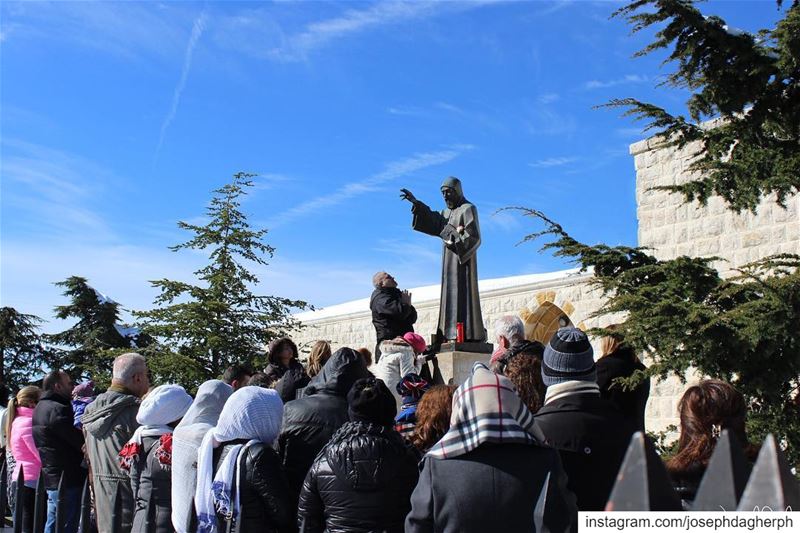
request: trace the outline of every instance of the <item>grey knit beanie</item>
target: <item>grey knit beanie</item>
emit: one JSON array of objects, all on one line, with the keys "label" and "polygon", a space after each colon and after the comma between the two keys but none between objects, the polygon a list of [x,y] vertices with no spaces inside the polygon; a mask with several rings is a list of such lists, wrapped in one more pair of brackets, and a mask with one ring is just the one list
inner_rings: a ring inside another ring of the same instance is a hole
[{"label": "grey knit beanie", "polygon": [[596,382],[597,379],[592,347],[585,333],[578,328],[570,327],[565,327],[559,329],[553,336],[545,348],[543,356],[542,377],[545,387],[568,381],[585,381]]}]

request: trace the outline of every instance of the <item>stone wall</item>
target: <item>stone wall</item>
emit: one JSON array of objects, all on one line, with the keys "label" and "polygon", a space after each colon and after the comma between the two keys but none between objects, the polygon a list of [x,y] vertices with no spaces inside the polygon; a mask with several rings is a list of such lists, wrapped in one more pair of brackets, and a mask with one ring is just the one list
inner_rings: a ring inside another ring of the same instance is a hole
[{"label": "stone wall", "polygon": [[683,195],[649,189],[658,186],[686,183],[694,175],[688,170],[698,143],[693,143],[680,150],[663,146],[656,138],[632,144],[629,151],[634,157],[637,181],[638,245],[651,247],[655,256],[661,259],[670,259],[680,256],[716,256],[723,259],[713,265],[724,274],[731,274],[733,268],[775,253],[800,253],[800,196],[790,197],[785,208],[778,205],[773,197],[767,198],[758,208],[756,214],[748,212],[737,214],[727,209],[723,200],[718,197],[710,198],[707,206],[701,207],[697,202],[683,205]]}]

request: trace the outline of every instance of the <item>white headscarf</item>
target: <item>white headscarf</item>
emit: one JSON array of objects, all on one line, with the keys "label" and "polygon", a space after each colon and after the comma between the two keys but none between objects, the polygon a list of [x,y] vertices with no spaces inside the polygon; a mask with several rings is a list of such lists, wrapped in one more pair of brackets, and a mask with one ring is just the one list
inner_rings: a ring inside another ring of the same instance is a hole
[{"label": "white headscarf", "polygon": [[233,393],[224,406],[216,427],[204,436],[198,454],[198,471],[195,505],[198,521],[197,533],[215,533],[217,529],[216,512],[227,519],[237,520],[240,511],[239,500],[239,461],[244,445],[237,445],[233,447],[218,466],[215,475],[213,464],[213,450],[223,443],[234,440],[247,439],[247,446],[255,442],[272,444],[280,433],[283,411],[283,404],[277,391],[253,386],[246,386]]},{"label": "white headscarf", "polygon": [[172,433],[173,429],[169,424],[181,419],[192,404],[192,398],[180,385],[168,384],[156,387],[150,391],[140,404],[136,419],[140,425],[135,431],[130,439],[119,453],[120,466],[124,469],[129,470],[134,461],[141,451],[142,439],[147,436],[159,436]]},{"label": "white headscarf", "polygon": [[220,380],[209,380],[200,385],[194,402],[174,431],[173,438],[172,461],[172,523],[177,533],[189,533],[192,517],[192,502],[194,498],[197,480],[197,461],[198,449],[205,434],[215,426],[225,403],[233,392],[231,386]]}]

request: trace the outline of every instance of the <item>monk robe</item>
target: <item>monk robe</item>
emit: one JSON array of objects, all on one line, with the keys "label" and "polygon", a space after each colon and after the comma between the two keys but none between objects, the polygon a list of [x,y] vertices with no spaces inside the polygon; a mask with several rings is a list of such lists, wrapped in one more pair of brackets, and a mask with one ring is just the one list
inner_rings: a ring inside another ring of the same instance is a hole
[{"label": "monk robe", "polygon": [[485,342],[487,337],[481,314],[478,286],[477,257],[477,250],[481,242],[477,208],[464,198],[460,181],[456,178],[449,178],[442,184],[442,190],[449,188],[455,191],[455,199],[449,207],[440,212],[433,211],[425,204],[420,201],[414,203],[412,209],[412,228],[423,233],[441,238],[443,245],[441,294],[438,327],[438,335],[441,340],[457,340],[457,323],[464,323],[464,341],[469,342]]}]

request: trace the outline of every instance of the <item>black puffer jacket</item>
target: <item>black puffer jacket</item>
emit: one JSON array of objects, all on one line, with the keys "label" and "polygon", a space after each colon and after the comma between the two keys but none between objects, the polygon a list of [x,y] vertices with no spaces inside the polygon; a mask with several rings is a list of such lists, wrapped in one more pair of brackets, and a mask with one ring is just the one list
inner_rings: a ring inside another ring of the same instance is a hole
[{"label": "black puffer jacket", "polygon": [[314,462],[305,480],[299,501],[298,524],[301,530],[307,533],[322,532],[403,532],[405,518],[410,510],[410,496],[418,480],[417,454],[405,445],[400,435],[391,428],[360,422],[350,422],[340,428]]},{"label": "black puffer jacket", "polygon": [[310,379],[302,365],[298,364],[297,367],[292,367],[276,382],[272,386],[279,394],[284,404],[296,399],[298,390],[303,389],[310,383]]},{"label": "black puffer jacket", "polygon": [[303,397],[287,403],[284,408],[282,431],[278,441],[281,459],[285,470],[290,490],[296,501],[307,473],[317,455],[334,433],[348,420],[346,396],[354,382],[369,375],[362,356],[350,348],[341,348],[332,355],[320,372],[305,389]]},{"label": "black puffer jacket", "polygon": [[413,326],[417,319],[417,312],[413,305],[401,303],[402,290],[396,288],[386,288],[376,288],[371,296],[370,303],[373,324],[376,330],[377,342],[392,339],[405,333],[414,331]]},{"label": "black puffer jacket", "polygon": [[48,490],[57,490],[62,471],[65,483],[68,487],[82,486],[87,470],[82,467],[83,458],[82,447],[84,443],[83,433],[73,426],[74,419],[70,400],[52,391],[48,391],[43,394],[34,411],[32,422],[33,435],[36,446],[39,452],[42,464],[42,470],[45,476],[45,485]]},{"label": "black puffer jacket", "polygon": [[[277,453],[268,444],[256,443],[243,449],[240,465],[240,499],[241,511],[238,532],[243,533],[256,532],[260,533],[285,532],[295,531],[294,524],[294,508],[286,484]],[[246,444],[247,440],[236,440],[227,442],[213,451],[214,473],[221,462],[236,444]],[[227,524],[218,516],[218,531],[227,531]]]}]

